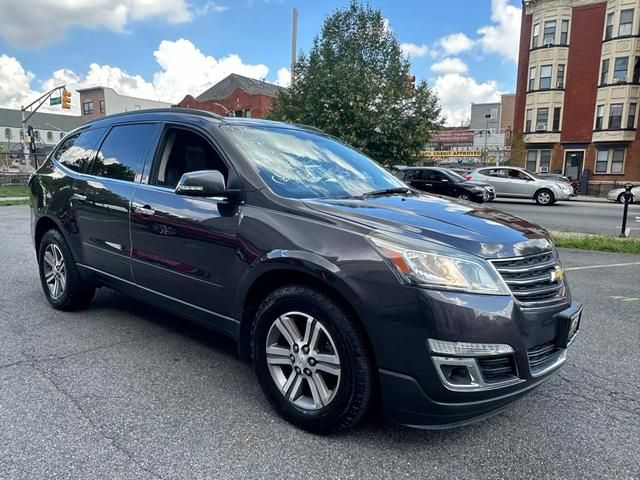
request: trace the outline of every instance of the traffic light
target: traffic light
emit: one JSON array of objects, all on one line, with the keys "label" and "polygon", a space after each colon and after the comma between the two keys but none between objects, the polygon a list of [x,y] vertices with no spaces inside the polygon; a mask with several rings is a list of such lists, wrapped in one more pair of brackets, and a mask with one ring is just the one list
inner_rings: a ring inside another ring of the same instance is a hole
[{"label": "traffic light", "polygon": [[70,109],[71,107],[71,92],[65,89],[64,88],[62,92],[62,99],[61,103],[62,109]]}]

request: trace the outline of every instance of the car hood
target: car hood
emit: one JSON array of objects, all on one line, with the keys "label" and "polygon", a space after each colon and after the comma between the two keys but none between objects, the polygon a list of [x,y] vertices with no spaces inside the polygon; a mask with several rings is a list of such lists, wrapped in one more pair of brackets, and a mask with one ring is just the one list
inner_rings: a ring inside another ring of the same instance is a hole
[{"label": "car hood", "polygon": [[463,182],[458,183],[458,185],[473,187],[475,186],[488,187],[492,187],[490,183],[480,181],[468,180]]},{"label": "car hood", "polygon": [[486,258],[495,258],[528,255],[551,249],[551,245],[546,230],[523,219],[506,213],[464,202],[427,195],[410,194],[348,199],[316,199],[303,201],[309,208],[378,230],[404,235],[410,237],[438,242]]}]

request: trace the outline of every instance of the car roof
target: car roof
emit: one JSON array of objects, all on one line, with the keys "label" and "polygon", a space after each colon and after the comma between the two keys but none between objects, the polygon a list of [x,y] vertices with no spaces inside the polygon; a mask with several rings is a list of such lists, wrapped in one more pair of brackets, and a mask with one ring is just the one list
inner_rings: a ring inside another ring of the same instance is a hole
[{"label": "car roof", "polygon": [[99,126],[108,126],[125,121],[136,122],[157,120],[159,116],[164,119],[172,119],[183,116],[189,118],[196,118],[220,124],[238,125],[259,126],[268,126],[304,130],[312,132],[321,132],[321,130],[310,126],[280,122],[262,119],[242,117],[225,117],[211,112],[197,109],[172,107],[170,108],[163,108],[131,111],[110,115],[93,120],[81,126],[78,130]]}]

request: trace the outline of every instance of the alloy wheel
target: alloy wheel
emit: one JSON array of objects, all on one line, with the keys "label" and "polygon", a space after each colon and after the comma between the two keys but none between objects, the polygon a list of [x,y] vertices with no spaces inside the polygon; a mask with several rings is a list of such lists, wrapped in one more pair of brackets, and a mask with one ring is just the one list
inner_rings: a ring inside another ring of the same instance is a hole
[{"label": "alloy wheel", "polygon": [[551,202],[551,195],[547,192],[540,192],[538,195],[538,199],[541,204],[545,205]]},{"label": "alloy wheel", "polygon": [[67,280],[66,269],[64,258],[60,249],[56,244],[50,243],[46,248],[43,257],[44,264],[43,269],[44,278],[50,295],[53,299],[59,299],[65,292]]},{"label": "alloy wheel", "polygon": [[270,327],[266,341],[266,359],[271,376],[281,393],[289,402],[302,409],[312,411],[326,407],[332,402],[340,386],[341,370],[340,360],[333,338],[321,322],[315,318],[302,312],[292,311],[279,316]]},{"label": "alloy wheel", "polygon": [[459,196],[458,194],[458,199],[466,201],[470,201],[468,200],[470,199],[468,195],[464,194],[460,194]]}]

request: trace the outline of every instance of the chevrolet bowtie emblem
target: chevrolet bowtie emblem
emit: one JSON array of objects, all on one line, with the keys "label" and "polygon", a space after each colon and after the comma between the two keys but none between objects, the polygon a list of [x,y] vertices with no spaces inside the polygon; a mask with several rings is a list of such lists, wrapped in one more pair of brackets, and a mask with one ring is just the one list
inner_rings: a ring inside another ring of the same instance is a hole
[{"label": "chevrolet bowtie emblem", "polygon": [[563,278],[563,274],[564,274],[563,270],[561,266],[555,266],[554,270],[550,272],[550,280],[552,283],[557,282],[559,283]]}]

